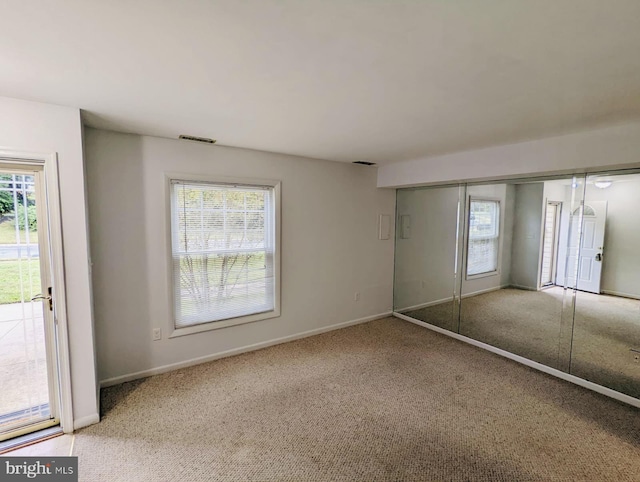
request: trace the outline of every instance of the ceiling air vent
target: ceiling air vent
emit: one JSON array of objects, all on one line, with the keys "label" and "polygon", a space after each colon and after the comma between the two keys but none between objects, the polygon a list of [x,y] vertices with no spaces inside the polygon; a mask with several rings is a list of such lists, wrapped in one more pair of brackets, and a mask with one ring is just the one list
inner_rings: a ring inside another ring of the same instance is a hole
[{"label": "ceiling air vent", "polygon": [[369,166],[375,165],[377,164],[373,162],[363,161],[353,161],[353,164],[357,164]]},{"label": "ceiling air vent", "polygon": [[213,139],[194,136],[188,135],[181,135],[180,134],[179,139],[192,141],[206,143],[211,144],[215,144],[216,140]]}]

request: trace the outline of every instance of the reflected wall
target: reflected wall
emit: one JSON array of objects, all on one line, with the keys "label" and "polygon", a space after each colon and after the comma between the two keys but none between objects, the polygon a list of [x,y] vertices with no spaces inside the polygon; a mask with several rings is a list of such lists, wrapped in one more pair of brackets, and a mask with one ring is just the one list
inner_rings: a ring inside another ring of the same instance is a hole
[{"label": "reflected wall", "polygon": [[609,186],[605,188],[595,185],[603,176],[579,176],[398,190],[394,310],[410,318],[451,331],[635,397],[640,398],[640,365],[633,361],[637,349],[640,356],[640,257],[633,251],[640,243],[640,224],[633,215],[634,206],[640,206],[640,175],[608,176]]},{"label": "reflected wall", "polygon": [[456,275],[459,244],[458,227],[460,215],[460,201],[465,188],[453,187],[404,189],[397,192],[397,218],[394,293],[394,310],[416,319],[445,329],[457,331],[457,290]]}]

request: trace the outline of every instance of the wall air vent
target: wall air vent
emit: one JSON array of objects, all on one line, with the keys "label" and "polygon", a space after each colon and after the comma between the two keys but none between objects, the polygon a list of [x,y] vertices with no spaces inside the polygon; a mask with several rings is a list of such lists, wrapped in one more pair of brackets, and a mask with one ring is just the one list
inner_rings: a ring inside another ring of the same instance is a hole
[{"label": "wall air vent", "polygon": [[369,166],[375,165],[377,164],[373,162],[363,161],[353,161],[353,164],[357,164]]},{"label": "wall air vent", "polygon": [[192,141],[206,143],[211,144],[215,144],[217,141],[213,139],[194,136],[188,135],[181,135],[180,134],[179,139]]}]

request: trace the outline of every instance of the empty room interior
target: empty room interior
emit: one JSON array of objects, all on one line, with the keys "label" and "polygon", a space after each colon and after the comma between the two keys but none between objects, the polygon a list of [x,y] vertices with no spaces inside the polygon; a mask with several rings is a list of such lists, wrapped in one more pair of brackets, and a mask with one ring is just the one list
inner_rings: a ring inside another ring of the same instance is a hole
[{"label": "empty room interior", "polygon": [[3,0],[0,15],[0,480],[19,480],[36,460],[77,481],[571,480],[636,481],[640,478],[640,12],[638,0],[447,1],[429,0],[209,0],[108,2],[68,0],[42,2]]}]

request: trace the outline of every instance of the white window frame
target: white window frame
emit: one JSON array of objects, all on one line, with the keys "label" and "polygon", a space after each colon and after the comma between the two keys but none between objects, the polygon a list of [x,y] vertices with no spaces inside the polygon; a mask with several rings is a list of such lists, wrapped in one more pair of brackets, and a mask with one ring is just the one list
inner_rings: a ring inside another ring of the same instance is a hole
[{"label": "white window frame", "polygon": [[[169,338],[171,338],[220,329],[277,317],[281,314],[280,302],[281,294],[281,263],[280,259],[281,247],[281,230],[280,226],[281,210],[281,182],[276,180],[215,176],[184,173],[165,173],[165,192],[167,220],[167,269],[169,312]],[[224,184],[241,187],[247,186],[263,186],[273,188],[274,212],[274,227],[275,245],[273,265],[274,279],[274,310],[233,318],[197,324],[192,326],[175,328],[175,314],[173,262],[172,250],[173,234],[172,201],[171,197],[172,187],[172,181],[201,183]]]},{"label": "white window frame", "polygon": [[[465,262],[464,271],[466,280],[472,280],[499,275],[501,271],[501,258],[503,239],[503,213],[501,200],[497,198],[469,196],[467,210],[466,223],[467,235],[465,255]],[[496,269],[491,271],[469,275],[468,272],[469,251],[471,240],[470,226],[471,220],[471,206],[472,202],[493,202],[497,204],[498,208],[498,225],[496,263]]]}]

